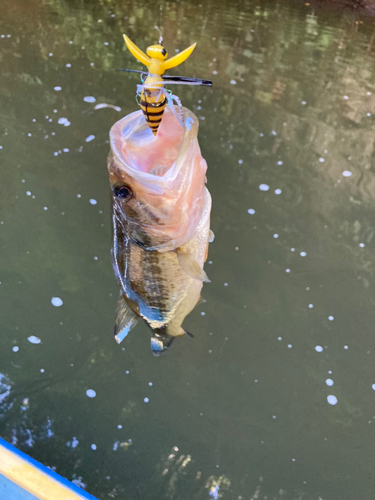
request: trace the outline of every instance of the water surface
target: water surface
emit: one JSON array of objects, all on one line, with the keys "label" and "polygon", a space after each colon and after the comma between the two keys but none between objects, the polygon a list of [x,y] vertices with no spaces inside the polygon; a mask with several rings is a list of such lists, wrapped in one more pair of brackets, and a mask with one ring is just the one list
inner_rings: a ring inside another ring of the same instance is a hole
[{"label": "water surface", "polygon": [[[257,1],[156,2],[53,0],[4,0],[1,5],[0,168],[0,436],[101,499],[184,500],[198,499],[373,500],[375,488],[374,236],[375,152],[375,20],[356,12],[324,9],[303,2]],[[107,170],[108,132],[114,121],[137,108],[134,97],[137,77],[116,71],[120,68],[142,68],[124,48],[122,32],[144,49],[159,38],[155,26],[161,28],[169,55],[197,41],[196,51],[178,71],[182,75],[213,79],[214,88],[177,88],[181,101],[200,117],[200,146],[208,164],[208,186],[213,197],[212,226],[217,238],[210,248],[207,272],[212,282],[203,287],[204,302],[183,323],[196,337],[177,340],[167,355],[155,359],[149,350],[150,332],[140,323],[120,347],[112,340],[117,288],[110,261],[111,229]],[[121,112],[106,108],[94,111],[95,104],[106,102],[121,107]]]}]

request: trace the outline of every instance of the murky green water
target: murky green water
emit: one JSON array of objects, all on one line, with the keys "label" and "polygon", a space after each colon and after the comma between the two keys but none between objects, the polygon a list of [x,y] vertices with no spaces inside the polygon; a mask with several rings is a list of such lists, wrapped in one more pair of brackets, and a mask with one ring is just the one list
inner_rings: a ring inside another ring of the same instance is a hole
[{"label": "murky green water", "polygon": [[[0,167],[0,343],[0,435],[67,478],[75,481],[100,499],[240,499],[373,500],[375,493],[374,229],[375,159],[375,19],[286,1],[181,2],[167,3],[118,1],[4,0],[1,5]],[[110,264],[111,226],[106,160],[109,128],[122,116],[137,109],[134,98],[137,77],[115,71],[120,67],[140,68],[124,47],[121,34],[125,31],[142,49],[158,39],[154,24],[162,27],[168,52],[199,42],[193,56],[179,70],[179,74],[213,79],[214,89],[177,88],[182,102],[200,117],[200,146],[209,166],[207,183],[213,198],[212,227],[217,237],[210,247],[208,273],[212,282],[204,287],[205,304],[197,307],[184,323],[196,338],[176,341],[168,354],[154,359],[149,348],[149,330],[141,323],[120,347],[114,342],[112,332],[118,287]],[[122,107],[121,114],[111,109],[93,110],[94,104],[83,100],[87,96]],[[51,297],[60,297],[64,305],[53,307]],[[85,394],[89,388],[97,393],[94,399]]]}]

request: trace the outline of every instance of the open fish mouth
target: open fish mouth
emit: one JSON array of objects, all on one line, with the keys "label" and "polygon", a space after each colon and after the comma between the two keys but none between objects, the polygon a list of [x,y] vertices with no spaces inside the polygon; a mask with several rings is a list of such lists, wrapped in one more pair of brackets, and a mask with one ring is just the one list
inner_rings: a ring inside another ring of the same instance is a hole
[{"label": "open fish mouth", "polygon": [[151,350],[154,356],[159,356],[168,350],[174,339],[174,337],[168,336],[162,336],[158,334],[155,334],[152,338],[151,336],[151,340],[150,347],[151,345]]}]

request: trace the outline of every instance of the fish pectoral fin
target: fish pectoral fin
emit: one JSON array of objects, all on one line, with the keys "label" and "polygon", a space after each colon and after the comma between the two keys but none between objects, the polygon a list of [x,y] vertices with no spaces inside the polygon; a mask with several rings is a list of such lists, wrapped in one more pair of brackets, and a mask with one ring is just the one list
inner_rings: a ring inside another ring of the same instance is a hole
[{"label": "fish pectoral fin", "polygon": [[117,343],[121,343],[123,340],[138,322],[138,318],[134,312],[130,308],[126,302],[122,291],[120,291],[117,304],[116,313],[115,325],[114,330],[115,339]]},{"label": "fish pectoral fin", "polygon": [[189,251],[186,251],[180,248],[179,247],[176,251],[179,263],[184,271],[190,276],[194,279],[201,281],[210,282],[209,278],[203,269],[193,257]]}]

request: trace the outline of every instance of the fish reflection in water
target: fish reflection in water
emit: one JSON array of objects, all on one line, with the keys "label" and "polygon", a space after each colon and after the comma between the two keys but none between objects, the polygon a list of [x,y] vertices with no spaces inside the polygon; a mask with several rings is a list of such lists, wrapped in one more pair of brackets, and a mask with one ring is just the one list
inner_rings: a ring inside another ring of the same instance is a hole
[{"label": "fish reflection in water", "polygon": [[177,107],[170,103],[166,108],[157,136],[153,135],[141,111],[134,112],[116,123],[112,128],[110,134],[111,151],[108,157],[108,166],[113,206],[113,238],[112,257],[115,274],[121,287],[117,307],[115,329],[116,341],[121,342],[141,317],[152,330],[151,349],[154,355],[158,355],[166,350],[177,336],[188,334],[182,327],[183,321],[199,301],[203,282],[208,280],[203,268],[207,256],[209,240],[212,236],[210,229],[211,196],[205,186],[207,165],[201,154],[197,139],[198,123],[196,116],[187,109],[183,108],[183,121],[179,116]]}]

